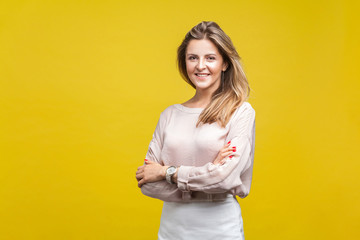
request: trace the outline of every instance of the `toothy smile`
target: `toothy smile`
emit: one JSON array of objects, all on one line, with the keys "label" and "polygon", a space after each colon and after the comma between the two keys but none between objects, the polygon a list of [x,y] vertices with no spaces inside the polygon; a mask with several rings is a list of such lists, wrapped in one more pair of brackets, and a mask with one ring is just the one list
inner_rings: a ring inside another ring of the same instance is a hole
[{"label": "toothy smile", "polygon": [[211,74],[199,73],[195,73],[196,76],[203,77],[209,76]]}]

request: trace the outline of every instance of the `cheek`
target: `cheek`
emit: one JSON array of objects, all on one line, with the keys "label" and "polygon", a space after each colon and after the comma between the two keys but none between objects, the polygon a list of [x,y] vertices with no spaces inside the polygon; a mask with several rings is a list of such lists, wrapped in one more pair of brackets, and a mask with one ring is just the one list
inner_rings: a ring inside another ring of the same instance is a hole
[{"label": "cheek", "polygon": [[195,65],[190,63],[186,63],[186,69],[188,74],[193,72],[195,67]]},{"label": "cheek", "polygon": [[216,73],[221,72],[222,68],[223,67],[219,64],[215,64],[217,63],[213,64],[209,64],[208,67],[213,74],[218,74]]}]

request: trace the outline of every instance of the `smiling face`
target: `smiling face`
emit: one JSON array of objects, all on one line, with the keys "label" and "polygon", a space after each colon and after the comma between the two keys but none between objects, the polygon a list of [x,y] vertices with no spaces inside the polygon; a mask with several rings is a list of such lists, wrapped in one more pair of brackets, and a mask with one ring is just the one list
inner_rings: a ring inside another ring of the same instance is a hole
[{"label": "smiling face", "polygon": [[215,44],[210,41],[211,40],[206,39],[198,40],[194,39],[189,42],[186,51],[186,68],[188,76],[193,84],[195,85],[197,90],[205,90],[214,91],[220,86],[221,76],[221,71],[226,71],[226,65],[224,61]]}]

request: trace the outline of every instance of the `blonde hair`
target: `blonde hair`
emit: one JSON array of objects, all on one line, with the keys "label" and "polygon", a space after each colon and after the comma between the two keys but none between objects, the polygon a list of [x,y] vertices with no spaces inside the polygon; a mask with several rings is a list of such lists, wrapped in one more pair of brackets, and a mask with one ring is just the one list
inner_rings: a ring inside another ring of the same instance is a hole
[{"label": "blonde hair", "polygon": [[210,102],[200,115],[196,126],[202,124],[218,122],[224,128],[239,105],[240,106],[248,97],[250,92],[250,88],[244,72],[240,63],[240,58],[231,40],[219,26],[217,23],[210,21],[202,21],[188,32],[177,50],[177,62],[180,74],[184,80],[194,88],[196,88],[187,75],[186,64],[186,52],[189,42],[194,39],[200,40],[203,39],[207,39],[213,42],[217,47],[224,61],[227,65],[227,69],[221,73],[221,82],[219,87],[213,94]]}]

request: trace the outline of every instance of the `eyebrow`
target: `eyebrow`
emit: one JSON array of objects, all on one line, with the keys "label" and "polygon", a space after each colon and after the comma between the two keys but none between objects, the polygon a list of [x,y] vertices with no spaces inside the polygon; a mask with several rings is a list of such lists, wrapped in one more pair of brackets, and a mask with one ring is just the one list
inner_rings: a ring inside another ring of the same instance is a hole
[{"label": "eyebrow", "polygon": [[[215,55],[216,57],[216,54],[214,53],[207,53],[209,54],[205,54],[205,56],[210,55]],[[197,54],[192,53],[188,53],[185,55],[196,55],[197,57]]]}]

